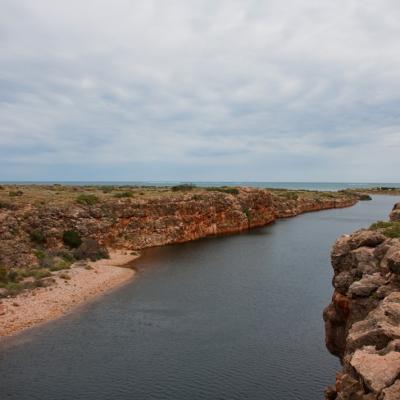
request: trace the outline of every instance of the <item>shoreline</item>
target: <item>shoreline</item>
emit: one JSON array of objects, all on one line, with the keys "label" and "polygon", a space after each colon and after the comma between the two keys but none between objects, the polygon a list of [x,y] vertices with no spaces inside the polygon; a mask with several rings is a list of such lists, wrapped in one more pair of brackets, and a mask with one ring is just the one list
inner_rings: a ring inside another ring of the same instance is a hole
[{"label": "shoreline", "polygon": [[[55,283],[47,287],[40,287],[20,294],[14,297],[5,298],[0,301],[0,340],[10,337],[28,329],[59,318],[100,295],[130,281],[135,275],[135,269],[125,267],[140,256],[138,255],[131,255],[121,250],[110,251],[110,258],[87,263],[90,267],[85,266],[75,263],[70,269],[54,275]],[[60,275],[64,277],[67,273],[70,279],[63,279]]]}]

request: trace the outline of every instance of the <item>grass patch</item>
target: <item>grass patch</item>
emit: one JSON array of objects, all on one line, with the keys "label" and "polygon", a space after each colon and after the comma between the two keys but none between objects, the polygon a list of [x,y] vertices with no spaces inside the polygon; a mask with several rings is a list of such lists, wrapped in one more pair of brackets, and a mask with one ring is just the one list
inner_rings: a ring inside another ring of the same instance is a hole
[{"label": "grass patch", "polygon": [[370,226],[371,231],[372,230],[380,230],[384,235],[389,237],[392,238],[400,238],[400,222],[398,221],[378,221]]},{"label": "grass patch", "polygon": [[23,192],[19,190],[17,191],[9,191],[9,197],[18,197],[23,195]]},{"label": "grass patch", "polygon": [[46,241],[46,239],[42,231],[38,230],[34,230],[30,232],[30,237],[31,241],[37,244],[41,245],[45,243]]},{"label": "grass patch", "polygon": [[6,201],[0,201],[0,209],[3,209],[12,210],[14,207],[10,202]]},{"label": "grass patch", "polygon": [[99,198],[96,195],[92,194],[85,194],[85,193],[77,196],[76,201],[78,204],[87,205],[93,205],[98,203],[99,202]]},{"label": "grass patch", "polygon": [[119,198],[129,198],[133,197],[133,192],[129,191],[125,191],[123,192],[119,192],[114,194],[114,197]]},{"label": "grass patch", "polygon": [[211,191],[220,192],[228,194],[237,195],[240,193],[238,189],[237,188],[229,187],[207,187],[206,189],[207,191]]},{"label": "grass patch", "polygon": [[58,271],[68,269],[70,269],[72,262],[61,259],[61,260],[56,261],[50,268],[51,271]]},{"label": "grass patch", "polygon": [[190,191],[196,188],[196,185],[195,185],[191,183],[185,183],[187,184],[182,184],[174,186],[171,187],[171,190],[175,192],[180,191]]},{"label": "grass patch", "polygon": [[38,280],[49,277],[51,276],[51,272],[48,269],[44,268],[39,268],[37,269],[33,269],[32,268],[30,277],[31,276]]},{"label": "grass patch", "polygon": [[72,278],[66,273],[61,273],[59,276],[59,278],[66,280],[70,280]]},{"label": "grass patch", "polygon": [[69,231],[65,231],[63,234],[63,241],[65,245],[71,248],[77,248],[82,244],[82,240],[81,236],[78,231],[70,230]]}]

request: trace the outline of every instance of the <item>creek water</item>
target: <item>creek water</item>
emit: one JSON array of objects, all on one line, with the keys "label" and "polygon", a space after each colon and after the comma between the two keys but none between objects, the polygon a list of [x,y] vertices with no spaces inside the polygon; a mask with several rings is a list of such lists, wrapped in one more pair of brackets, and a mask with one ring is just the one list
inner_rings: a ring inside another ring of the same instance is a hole
[{"label": "creek water", "polygon": [[135,265],[139,272],[134,280],[82,307],[65,317],[2,341],[0,345],[0,398],[20,400],[129,400],[197,400],[203,399],[300,400],[321,399],[324,386],[333,382],[340,363],[325,350],[322,310],[329,303],[332,292],[329,253],[334,240],[340,235],[368,225],[378,219],[386,219],[392,206],[399,198],[388,196],[375,196],[371,202],[360,202],[353,207],[306,214],[241,234],[146,250]]}]

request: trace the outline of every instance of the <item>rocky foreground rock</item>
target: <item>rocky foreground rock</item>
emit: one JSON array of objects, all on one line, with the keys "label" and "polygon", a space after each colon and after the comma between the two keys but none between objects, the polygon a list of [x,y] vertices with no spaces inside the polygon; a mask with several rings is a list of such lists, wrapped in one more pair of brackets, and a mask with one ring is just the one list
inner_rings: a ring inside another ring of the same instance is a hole
[{"label": "rocky foreground rock", "polygon": [[331,259],[334,272],[333,285],[335,289],[331,303],[324,311],[326,338],[326,344],[331,353],[339,357],[343,367],[336,377],[336,385],[326,389],[326,400],[400,400],[400,224],[398,214],[400,202],[394,208],[390,216],[391,222],[380,222],[372,225],[370,229],[362,229],[350,235],[344,235],[337,240],[332,250]]}]

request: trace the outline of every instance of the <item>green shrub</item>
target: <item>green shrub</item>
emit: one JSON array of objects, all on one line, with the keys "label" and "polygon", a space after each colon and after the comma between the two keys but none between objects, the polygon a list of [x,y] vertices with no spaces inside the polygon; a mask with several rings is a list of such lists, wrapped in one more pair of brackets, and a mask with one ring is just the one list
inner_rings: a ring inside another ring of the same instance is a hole
[{"label": "green shrub", "polygon": [[17,271],[13,270],[12,270],[8,272],[8,281],[10,282],[14,282],[14,283],[18,281],[19,277],[19,275]]},{"label": "green shrub", "polygon": [[11,296],[15,296],[21,292],[24,288],[22,284],[11,282],[5,286],[5,288],[7,291],[7,295]]},{"label": "green shrub", "polygon": [[133,197],[133,193],[130,191],[125,191],[123,192],[119,192],[114,194],[114,197],[119,198],[129,198]]},{"label": "green shrub", "polygon": [[30,238],[32,242],[42,245],[43,244],[46,242],[46,239],[42,231],[38,230],[33,230],[30,234]]},{"label": "green shrub", "polygon": [[36,256],[39,261],[43,260],[46,256],[46,253],[42,250],[38,249],[34,251],[35,256]]},{"label": "green shrub", "polygon": [[175,192],[178,191],[190,191],[197,187],[196,186],[196,185],[189,183],[185,184],[182,184],[174,186],[171,187],[171,190]]},{"label": "green shrub", "polygon": [[23,195],[23,192],[21,191],[10,191],[9,194],[10,197],[18,197]]},{"label": "green shrub", "polygon": [[80,236],[79,232],[72,230],[68,230],[70,231],[65,231],[63,234],[63,241],[65,245],[71,248],[78,248],[82,243],[81,234]]},{"label": "green shrub", "polygon": [[2,283],[6,283],[8,280],[8,272],[5,267],[0,267],[0,282]]},{"label": "green shrub", "polygon": [[10,210],[14,208],[14,207],[10,202],[6,201],[0,201],[0,209],[8,209]]},{"label": "green shrub", "polygon": [[50,270],[53,271],[58,271],[68,269],[70,269],[72,262],[67,261],[62,259],[61,260],[59,259],[50,266]]},{"label": "green shrub", "polygon": [[66,273],[61,273],[59,276],[59,278],[66,280],[70,280],[72,278]]},{"label": "green shrub", "polygon": [[100,187],[103,193],[108,194],[106,193],[111,193],[115,188],[112,186],[102,186]]},{"label": "green shrub", "polygon": [[208,191],[212,191],[225,193],[234,195],[238,195],[240,193],[238,189],[237,188],[229,187],[207,187],[206,190]]},{"label": "green shrub", "polygon": [[44,268],[38,268],[32,270],[31,275],[32,276],[36,279],[38,280],[41,279],[51,276],[51,272],[48,269]]},{"label": "green shrub", "polygon": [[8,270],[4,267],[0,267],[0,280],[1,286],[7,285],[9,283],[16,283],[21,279],[22,275],[19,274],[18,271],[14,270]]},{"label": "green shrub", "polygon": [[93,194],[79,194],[81,195],[77,196],[76,201],[78,204],[87,205],[93,205],[97,203],[98,203],[99,200],[97,196]]},{"label": "green shrub", "polygon": [[75,260],[74,256],[71,250],[67,249],[58,249],[57,250],[53,250],[50,254],[55,257],[58,257],[70,263],[74,262]]},{"label": "green shrub", "polygon": [[375,230],[379,230],[385,235],[391,238],[400,238],[400,222],[396,221],[378,221],[370,226],[370,229]]}]

